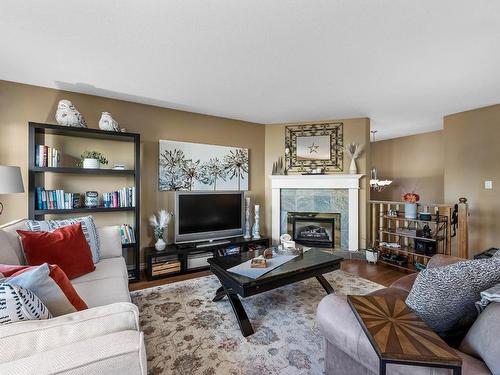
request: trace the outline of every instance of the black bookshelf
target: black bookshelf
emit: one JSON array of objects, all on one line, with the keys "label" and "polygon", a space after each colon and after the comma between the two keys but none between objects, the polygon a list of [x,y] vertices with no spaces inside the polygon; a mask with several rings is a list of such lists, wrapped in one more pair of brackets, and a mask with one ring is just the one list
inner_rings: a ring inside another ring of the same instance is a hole
[{"label": "black bookshelf", "polygon": [[[59,215],[84,214],[114,212],[134,212],[134,226],[136,243],[122,245],[126,260],[129,252],[133,251],[133,264],[128,264],[129,276],[129,282],[135,282],[140,280],[140,134],[124,132],[112,132],[95,129],[67,127],[49,124],[29,122],[28,139],[29,152],[28,163],[28,215],[30,219],[43,220],[46,215]],[[36,209],[35,187],[40,186],[45,187],[45,173],[60,173],[67,174],[66,178],[71,178],[71,175],[98,175],[111,177],[128,175],[134,177],[135,195],[135,207],[118,207],[114,208],[100,207],[90,208],[84,207],[72,209]],[[35,167],[35,145],[40,144],[45,144],[45,135],[51,135],[87,138],[101,140],[110,140],[122,142],[130,142],[134,144],[134,169],[123,170],[101,169],[86,169],[74,167]]]}]

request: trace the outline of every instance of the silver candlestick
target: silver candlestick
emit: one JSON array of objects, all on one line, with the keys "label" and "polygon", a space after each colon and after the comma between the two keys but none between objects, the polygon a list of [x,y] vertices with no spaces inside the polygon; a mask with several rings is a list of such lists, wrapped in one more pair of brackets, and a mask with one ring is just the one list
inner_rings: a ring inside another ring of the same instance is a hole
[{"label": "silver candlestick", "polygon": [[252,238],[255,239],[260,239],[261,237],[259,232],[260,220],[260,207],[259,205],[255,205],[254,211],[255,210],[254,224],[252,230]]},{"label": "silver candlestick", "polygon": [[245,232],[243,237],[246,239],[250,239],[252,237],[251,233],[250,216],[250,198],[248,197],[244,200],[246,200],[245,217]]}]

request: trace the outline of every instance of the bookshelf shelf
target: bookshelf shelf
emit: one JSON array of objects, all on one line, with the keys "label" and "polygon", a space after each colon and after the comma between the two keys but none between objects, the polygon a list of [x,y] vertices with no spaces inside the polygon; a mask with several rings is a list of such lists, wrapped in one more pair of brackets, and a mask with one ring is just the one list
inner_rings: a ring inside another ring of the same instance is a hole
[{"label": "bookshelf shelf", "polygon": [[97,207],[93,208],[81,207],[82,208],[66,209],[51,209],[35,210],[35,215],[56,214],[61,214],[82,213],[106,212],[127,211],[135,211],[135,207]]},{"label": "bookshelf shelf", "polygon": [[[122,247],[125,258],[129,259],[128,255],[132,255],[132,263],[127,264],[130,282],[140,281],[140,261],[139,257],[140,243],[140,135],[135,133],[117,132],[110,132],[96,129],[65,127],[59,125],[30,122],[28,132],[29,155],[28,162],[29,196],[28,213],[29,219],[44,220],[45,215],[65,215],[113,212],[134,212],[134,233],[137,243],[123,244]],[[67,174],[64,178],[66,180],[78,175],[97,175],[111,178],[129,176],[133,177],[135,190],[135,207],[99,207],[91,208],[83,207],[71,209],[36,209],[36,190],[38,186],[45,188],[45,177],[46,173]],[[45,135],[54,135],[64,137],[75,137],[107,141],[128,142],[134,144],[134,169],[121,170],[103,169],[86,169],[75,167],[35,167],[36,151],[36,145],[45,143]]]},{"label": "bookshelf shelf", "polygon": [[124,170],[102,169],[90,169],[67,167],[37,167],[31,166],[29,170],[38,173],[44,173],[48,172],[53,173],[81,174],[111,175],[134,175],[136,170]]}]

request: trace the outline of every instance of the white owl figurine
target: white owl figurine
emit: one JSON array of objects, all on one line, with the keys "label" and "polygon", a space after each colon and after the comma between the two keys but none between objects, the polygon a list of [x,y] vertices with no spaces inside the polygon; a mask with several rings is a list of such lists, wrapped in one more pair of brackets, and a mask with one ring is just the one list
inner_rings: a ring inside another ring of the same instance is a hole
[{"label": "white owl figurine", "polygon": [[101,119],[100,117],[99,123],[99,127],[101,130],[110,131],[121,132],[120,127],[116,120],[113,119],[111,114],[107,112],[102,112]]},{"label": "white owl figurine", "polygon": [[87,126],[85,120],[81,114],[69,100],[60,100],[57,109],[55,117],[56,121],[59,125],[65,126],[76,127],[82,127],[86,128]]}]

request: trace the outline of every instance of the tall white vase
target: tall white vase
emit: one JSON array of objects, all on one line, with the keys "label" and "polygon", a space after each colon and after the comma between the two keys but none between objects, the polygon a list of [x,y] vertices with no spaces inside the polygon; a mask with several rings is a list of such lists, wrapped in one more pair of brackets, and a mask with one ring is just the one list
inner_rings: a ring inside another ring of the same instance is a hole
[{"label": "tall white vase", "polygon": [[356,159],[352,158],[354,159],[351,159],[349,171],[350,174],[357,174],[357,172]]},{"label": "tall white vase", "polygon": [[250,215],[250,198],[248,197],[244,200],[246,201],[245,214],[245,229],[244,238],[246,239],[250,239],[252,236],[251,232]]},{"label": "tall white vase", "polygon": [[254,209],[255,211],[254,223],[252,231],[252,238],[255,239],[259,239],[261,238],[260,233],[260,228],[259,230],[260,222],[260,206],[256,204]]}]

